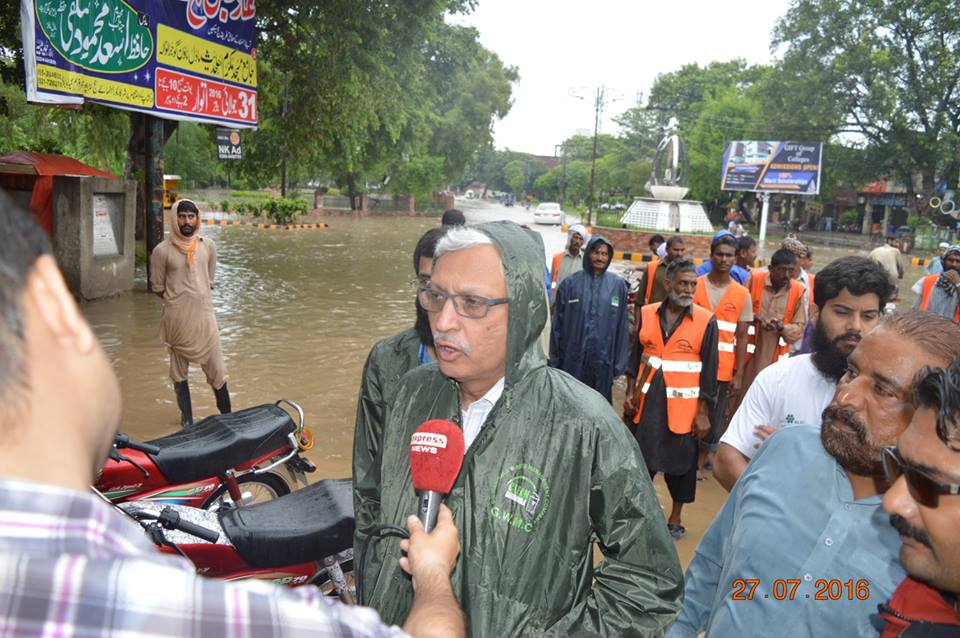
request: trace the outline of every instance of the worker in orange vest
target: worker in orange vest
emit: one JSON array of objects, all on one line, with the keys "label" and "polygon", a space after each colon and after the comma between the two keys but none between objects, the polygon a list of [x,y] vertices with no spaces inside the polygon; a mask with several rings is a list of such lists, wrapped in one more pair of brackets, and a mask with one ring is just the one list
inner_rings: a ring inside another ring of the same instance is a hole
[{"label": "worker in orange vest", "polygon": [[716,404],[710,415],[711,429],[709,436],[701,442],[699,464],[701,470],[710,469],[708,458],[718,447],[720,438],[725,432],[728,391],[738,397],[747,355],[748,330],[753,320],[753,309],[750,292],[732,277],[732,268],[735,263],[738,244],[736,238],[727,233],[714,239],[710,248],[711,270],[698,278],[693,303],[712,312],[718,328],[718,392]]},{"label": "worker in orange vest", "polygon": [[568,241],[564,251],[556,253],[552,259],[550,285],[550,297],[552,301],[555,296],[557,288],[562,280],[576,272],[582,271],[583,259],[581,247],[589,241],[590,235],[582,224],[573,224],[568,231]]},{"label": "worker in orange vest", "polygon": [[[683,257],[686,249],[685,240],[682,236],[671,236],[664,244],[659,246],[658,253],[663,251],[664,257],[648,263],[639,283],[635,308],[652,303],[664,300],[666,296],[666,291],[663,284],[665,278],[667,265],[673,261]],[[635,309],[633,323],[631,327],[631,336],[637,335],[640,313]]]},{"label": "worker in orange vest", "polygon": [[710,433],[710,412],[717,400],[718,340],[717,322],[709,311],[693,303],[697,282],[694,263],[689,258],[671,261],[666,268],[665,286],[667,293],[666,301],[646,305],[641,308],[639,334],[634,342],[627,370],[627,391],[624,412],[633,416],[635,434],[651,476],[663,472],[673,503],[667,523],[671,536],[677,540],[686,533],[681,518],[683,504],[694,501],[697,479],[698,441]]},{"label": "worker in orange vest", "polygon": [[914,306],[915,309],[937,313],[956,322],[960,321],[960,245],[954,245],[947,248],[942,258],[943,264],[943,273],[926,275],[921,281],[921,293]]},{"label": "worker in orange vest", "polygon": [[807,308],[802,302],[805,286],[790,277],[797,262],[797,256],[788,250],[781,248],[772,255],[769,269],[755,269],[747,283],[753,305],[754,323],[749,329],[748,360],[744,370],[741,392],[745,392],[759,372],[771,364],[789,356],[789,345],[802,338],[808,315]]}]

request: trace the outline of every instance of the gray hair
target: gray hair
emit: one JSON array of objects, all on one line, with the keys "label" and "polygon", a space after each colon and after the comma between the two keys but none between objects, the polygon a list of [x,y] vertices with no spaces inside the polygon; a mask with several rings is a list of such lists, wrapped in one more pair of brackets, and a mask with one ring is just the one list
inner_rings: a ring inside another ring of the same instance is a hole
[{"label": "gray hair", "polygon": [[444,254],[448,252],[454,252],[477,246],[488,245],[493,245],[493,241],[485,234],[475,229],[463,226],[456,226],[450,228],[437,244],[434,253],[434,261],[438,260]]}]

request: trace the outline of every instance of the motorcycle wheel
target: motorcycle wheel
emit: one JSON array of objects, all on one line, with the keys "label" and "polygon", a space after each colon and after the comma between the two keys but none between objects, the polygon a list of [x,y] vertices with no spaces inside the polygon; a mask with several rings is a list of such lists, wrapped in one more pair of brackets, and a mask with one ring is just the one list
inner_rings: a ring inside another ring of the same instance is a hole
[{"label": "motorcycle wheel", "polygon": [[[242,493],[249,494],[246,505],[254,504],[269,501],[290,493],[290,489],[286,482],[274,474],[267,473],[259,475],[249,474],[242,476],[238,480]],[[202,509],[218,509],[225,502],[233,503],[228,494],[227,486],[223,484],[202,504]]]}]

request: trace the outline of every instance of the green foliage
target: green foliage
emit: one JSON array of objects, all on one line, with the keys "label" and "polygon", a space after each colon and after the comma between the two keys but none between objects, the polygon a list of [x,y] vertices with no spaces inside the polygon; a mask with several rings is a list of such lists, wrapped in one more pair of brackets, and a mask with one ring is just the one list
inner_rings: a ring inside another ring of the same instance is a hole
[{"label": "green foliage", "polygon": [[229,213],[230,211],[231,206],[231,202],[228,200],[222,200],[220,203],[220,210],[225,213]]},{"label": "green foliage", "polygon": [[859,218],[859,214],[857,210],[850,208],[852,209],[847,209],[842,212],[839,217],[839,223],[846,225],[856,224]]},{"label": "green foliage", "polygon": [[308,209],[307,203],[301,199],[293,199],[280,197],[267,200],[264,207],[267,212],[269,218],[273,220],[275,224],[289,224],[296,223],[300,216],[306,213]]},{"label": "green foliage", "polygon": [[179,174],[183,178],[182,185],[186,187],[203,187],[226,182],[226,174],[223,161],[217,158],[214,128],[191,122],[180,122],[176,130],[164,146],[164,169],[166,173]]}]

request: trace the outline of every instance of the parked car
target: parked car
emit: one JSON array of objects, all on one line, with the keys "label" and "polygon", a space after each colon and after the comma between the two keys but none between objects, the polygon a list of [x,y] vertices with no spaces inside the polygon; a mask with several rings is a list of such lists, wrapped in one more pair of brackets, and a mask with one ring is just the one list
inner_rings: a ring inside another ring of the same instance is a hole
[{"label": "parked car", "polygon": [[565,212],[561,209],[560,204],[553,202],[545,202],[539,204],[533,213],[534,223],[541,224],[554,224],[561,225],[565,223]]}]

